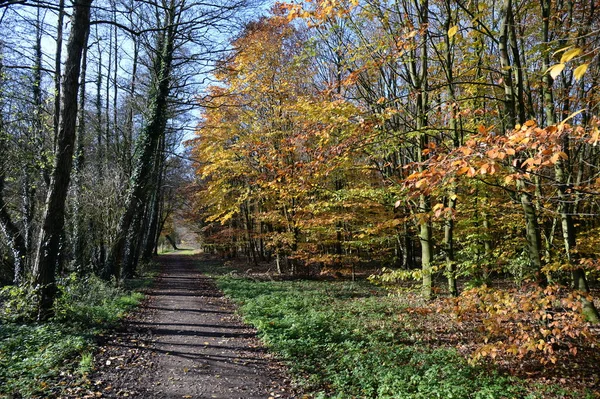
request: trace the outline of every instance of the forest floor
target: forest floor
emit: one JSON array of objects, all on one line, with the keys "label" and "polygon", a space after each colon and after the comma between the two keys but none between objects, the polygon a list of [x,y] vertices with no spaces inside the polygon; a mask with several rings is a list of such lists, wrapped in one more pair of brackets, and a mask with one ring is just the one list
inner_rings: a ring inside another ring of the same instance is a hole
[{"label": "forest floor", "polygon": [[[474,366],[467,364],[467,359],[484,339],[480,319],[450,324],[450,315],[426,304],[412,291],[390,296],[387,292],[364,281],[353,282],[328,276],[305,280],[273,275],[272,265],[250,266],[244,262],[216,260],[204,255],[193,255],[188,251],[175,251],[159,257],[162,271],[143,306],[126,320],[119,329],[104,335],[94,356],[95,371],[62,391],[69,398],[194,398],[251,399],[292,398],[439,397],[441,392],[450,397],[531,398],[600,398],[600,355],[594,342],[583,342],[576,357],[565,348],[558,350],[556,364],[541,364],[537,361],[498,356],[493,362],[483,361]],[[270,354],[256,337],[256,331],[241,321],[235,304],[223,296],[216,284],[238,303],[246,320],[260,327],[261,336],[280,357]],[[593,328],[592,335],[600,337],[599,329]]]},{"label": "forest floor", "polygon": [[194,257],[174,254],[159,257],[163,272],[150,292],[145,306],[126,321],[120,330],[104,337],[104,341],[94,359],[96,371],[88,377],[87,388],[79,388],[72,392],[77,398],[106,398],[123,397],[172,399],[191,398],[251,399],[256,398],[287,398],[296,397],[291,388],[283,367],[260,344],[253,329],[242,323],[236,314],[234,305],[222,295],[210,278],[202,274],[198,267],[200,261]]}]

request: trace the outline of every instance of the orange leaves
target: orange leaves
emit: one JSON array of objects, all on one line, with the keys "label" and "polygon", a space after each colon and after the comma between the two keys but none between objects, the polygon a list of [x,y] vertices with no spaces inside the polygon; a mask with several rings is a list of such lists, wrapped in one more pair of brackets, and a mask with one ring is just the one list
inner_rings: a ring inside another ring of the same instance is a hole
[{"label": "orange leaves", "polygon": [[309,26],[315,26],[327,21],[327,19],[335,16],[340,17],[348,15],[352,10],[358,6],[358,0],[307,0],[300,4],[291,4],[287,3],[282,5],[281,7],[287,10],[288,18],[290,21],[296,18],[301,18],[308,21]]},{"label": "orange leaves", "polygon": [[527,286],[520,289],[502,290],[483,287],[466,291],[454,301],[455,311],[460,320],[472,319],[477,315],[485,317],[480,321],[487,334],[484,342],[472,353],[472,359],[476,361],[486,357],[494,358],[498,356],[515,356],[520,359],[527,357],[536,359],[541,363],[555,363],[558,358],[556,352],[557,346],[567,346],[572,355],[577,355],[577,345],[583,340],[589,340],[592,336],[580,313],[581,303],[579,295],[571,293],[564,287],[552,285],[544,289],[537,286]]}]

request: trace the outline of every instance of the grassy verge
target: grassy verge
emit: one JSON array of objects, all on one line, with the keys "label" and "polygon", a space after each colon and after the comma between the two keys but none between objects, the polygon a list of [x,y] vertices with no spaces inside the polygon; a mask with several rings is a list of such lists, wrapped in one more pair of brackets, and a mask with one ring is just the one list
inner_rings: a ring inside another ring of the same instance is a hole
[{"label": "grassy verge", "polygon": [[228,276],[216,276],[218,284],[225,294],[239,303],[245,320],[258,329],[261,339],[290,365],[293,376],[306,392],[311,392],[312,398],[404,398],[513,398],[578,397],[554,387],[542,386],[534,388],[518,379],[501,375],[489,367],[470,365],[456,350],[438,345],[436,349],[419,338],[428,335],[415,324],[407,324],[406,319],[397,316],[409,307],[410,300],[390,296],[366,283],[307,281],[258,281]]},{"label": "grassy verge", "polygon": [[159,255],[194,255],[199,253],[199,249],[183,249],[183,248],[176,250],[174,250],[170,248],[163,248],[158,251]]},{"label": "grassy verge", "polygon": [[0,323],[0,397],[23,397],[27,398],[59,396],[61,388],[67,380],[83,376],[92,369],[95,337],[107,329],[115,326],[126,313],[136,307],[145,297],[139,290],[149,285],[156,272],[146,272],[144,277],[134,280],[125,287],[116,287],[95,277],[80,279],[73,275],[60,281],[60,292],[55,308],[56,316],[48,323],[39,324],[26,322],[30,300],[25,291],[17,288],[3,289],[3,306]]}]

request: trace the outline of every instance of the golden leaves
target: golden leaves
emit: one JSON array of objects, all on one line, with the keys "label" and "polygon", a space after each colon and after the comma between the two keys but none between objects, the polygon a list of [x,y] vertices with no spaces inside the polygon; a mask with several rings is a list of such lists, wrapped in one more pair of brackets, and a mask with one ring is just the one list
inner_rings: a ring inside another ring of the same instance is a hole
[{"label": "golden leaves", "polygon": [[579,66],[574,70],[573,74],[576,81],[580,80],[586,72],[588,68],[589,64],[590,63],[586,63]]},{"label": "golden leaves", "polygon": [[561,58],[560,63],[564,64],[580,54],[581,54],[582,50],[579,48],[572,48],[564,52]]},{"label": "golden leaves", "polygon": [[[566,64],[575,58],[581,55],[583,51],[581,48],[569,46],[556,51],[553,55],[556,55],[563,52],[559,63],[549,67],[545,72],[545,73],[550,75],[554,80],[562,73],[566,66]],[[573,76],[577,82],[579,80],[584,76],[589,66],[589,63],[585,63],[578,66],[573,72]]]},{"label": "golden leaves", "polygon": [[554,79],[555,79],[561,74],[565,67],[565,64],[563,63],[559,63],[561,64],[556,64],[550,67],[546,72],[548,74]]},{"label": "golden leaves", "polygon": [[458,26],[456,25],[450,28],[447,33],[449,38],[451,38],[455,36],[457,34],[458,30]]}]

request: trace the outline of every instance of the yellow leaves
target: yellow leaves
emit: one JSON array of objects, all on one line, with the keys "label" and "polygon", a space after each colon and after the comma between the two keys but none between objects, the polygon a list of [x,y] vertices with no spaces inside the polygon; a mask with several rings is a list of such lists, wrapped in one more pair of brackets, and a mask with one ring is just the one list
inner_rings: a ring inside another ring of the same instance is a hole
[{"label": "yellow leaves", "polygon": [[591,133],[591,136],[589,140],[589,143],[595,146],[596,146],[600,138],[600,130],[597,126]]},{"label": "yellow leaves", "polygon": [[565,67],[565,64],[563,63],[558,63],[560,64],[556,64],[548,68],[549,69],[545,72],[548,74],[554,79],[555,79],[561,74]]},{"label": "yellow leaves", "polygon": [[[583,49],[575,47],[569,46],[556,51],[553,55],[556,55],[563,52],[559,63],[549,67],[545,73],[548,73],[555,80],[562,72],[565,68],[566,64],[575,58],[581,55]],[[584,76],[589,66],[589,63],[585,63],[578,66],[573,72],[573,76],[577,82],[579,80]]]},{"label": "yellow leaves", "polygon": [[581,48],[572,48],[564,52],[561,58],[560,63],[563,64],[569,61],[580,54],[582,52]]},{"label": "yellow leaves", "polygon": [[458,26],[456,25],[450,28],[447,33],[449,38],[451,38],[455,36],[457,34],[458,30]]},{"label": "yellow leaves", "polygon": [[573,74],[576,81],[580,80],[586,72],[588,68],[589,64],[587,63],[586,63],[579,66],[574,70]]},{"label": "yellow leaves", "polygon": [[415,183],[415,186],[417,189],[422,187],[426,185],[428,181],[428,179],[424,178]]},{"label": "yellow leaves", "polygon": [[411,39],[417,36],[418,33],[417,30],[414,30],[410,31],[406,36],[405,35],[406,39]]},{"label": "yellow leaves", "polygon": [[582,109],[577,111],[571,114],[566,118],[560,122],[559,127],[562,127],[565,123],[579,114],[585,111],[586,110]]},{"label": "yellow leaves", "polygon": [[552,57],[554,57],[558,54],[567,50],[571,48],[573,46],[566,46],[568,47],[564,47],[555,51],[552,55]]},{"label": "yellow leaves", "polygon": [[468,166],[463,166],[457,170],[457,174],[460,175],[464,175],[468,173],[471,168]]}]

